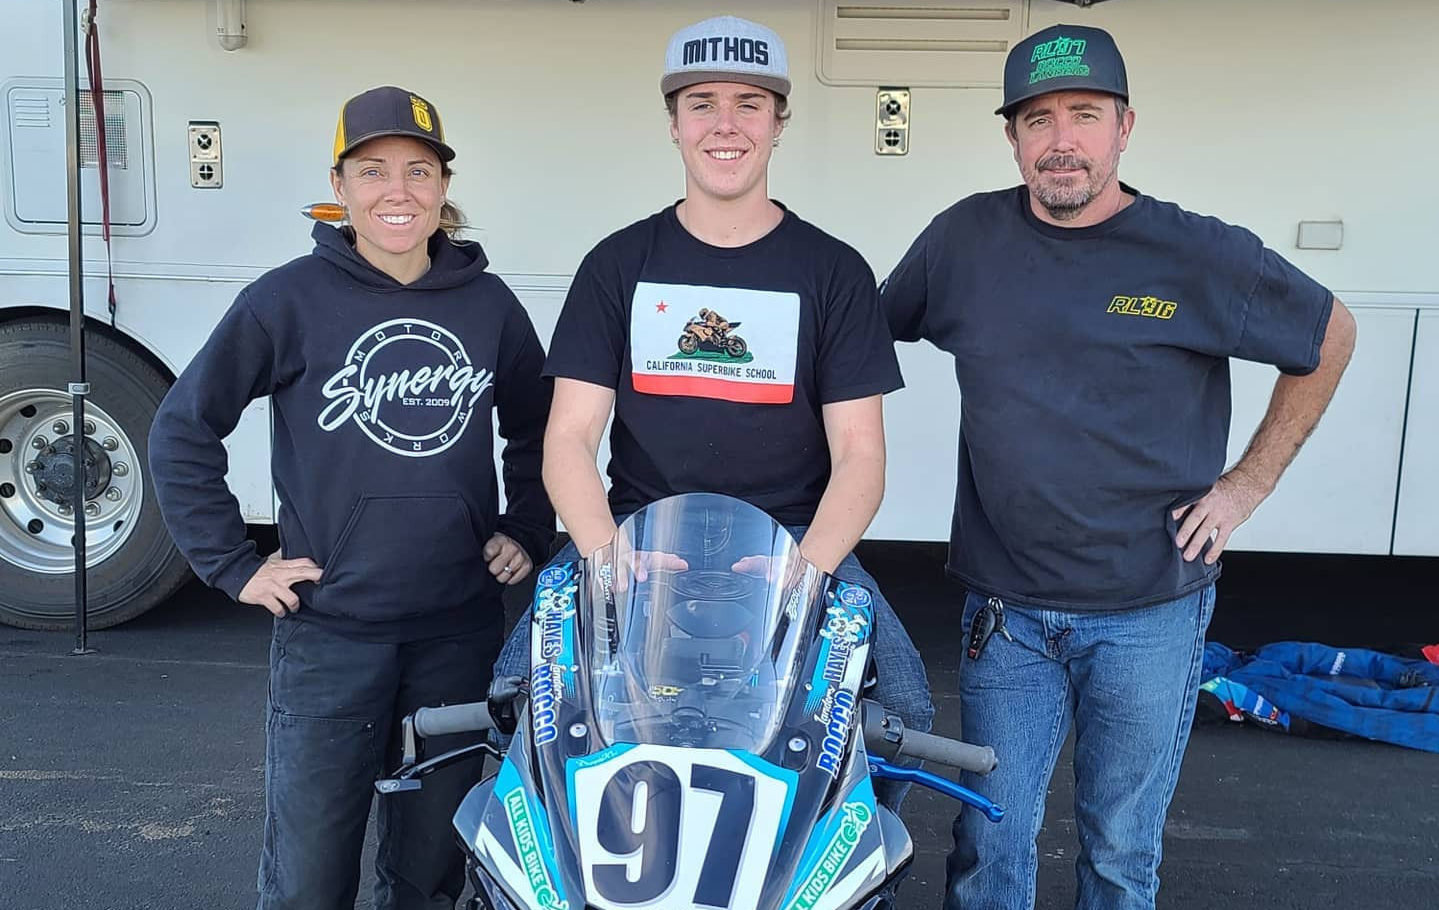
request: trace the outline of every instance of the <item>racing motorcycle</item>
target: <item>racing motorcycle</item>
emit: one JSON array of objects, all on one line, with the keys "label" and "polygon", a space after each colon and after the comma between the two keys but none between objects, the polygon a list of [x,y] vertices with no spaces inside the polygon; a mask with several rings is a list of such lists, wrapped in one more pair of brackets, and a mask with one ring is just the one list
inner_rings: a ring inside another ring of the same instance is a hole
[{"label": "racing motorcycle", "polygon": [[730,333],[740,326],[740,322],[728,323],[728,327],[711,324],[699,319],[692,319],[685,325],[677,343],[680,351],[687,355],[692,355],[702,350],[726,354],[732,358],[743,358],[748,350],[746,341],[742,337]]},{"label": "racing motorcycle", "polygon": [[[532,670],[528,679],[497,680],[486,703],[422,709],[402,722],[404,763],[392,778],[376,783],[382,795],[418,788],[426,774],[481,751],[500,761],[498,772],[470,790],[453,818],[476,894],[467,910],[631,910],[689,908],[751,910],[888,910],[894,885],[912,858],[912,843],[900,819],[876,801],[872,780],[886,777],[926,785],[964,801],[997,823],[1004,811],[983,797],[932,773],[894,763],[900,758],[923,759],[986,774],[997,765],[993,750],[904,729],[901,721],[863,698],[875,621],[870,590],[832,578],[804,560],[788,530],[760,510],[730,497],[694,492],[659,500],[626,519],[612,543],[584,560],[548,566],[538,576],[532,614]],[[490,728],[515,732],[507,753],[485,742],[425,760],[423,737]]]}]

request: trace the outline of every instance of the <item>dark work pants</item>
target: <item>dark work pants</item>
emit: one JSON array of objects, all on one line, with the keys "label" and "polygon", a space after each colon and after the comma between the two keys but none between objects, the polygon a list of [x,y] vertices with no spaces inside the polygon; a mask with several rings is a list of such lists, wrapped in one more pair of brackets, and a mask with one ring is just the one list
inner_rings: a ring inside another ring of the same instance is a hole
[{"label": "dark work pants", "polygon": [[[264,847],[259,870],[259,910],[352,910],[358,890],[361,852],[376,779],[397,767],[400,756],[400,719],[420,707],[483,700],[500,643],[500,624],[484,632],[399,644],[360,642],[292,616],[275,621],[271,647],[267,729]],[[460,799],[479,778],[479,759],[447,768],[425,778],[422,791],[386,796],[379,801],[375,910],[452,909],[464,886],[463,858],[450,825]],[[478,740],[476,735],[427,739],[426,751],[429,756]]]}]

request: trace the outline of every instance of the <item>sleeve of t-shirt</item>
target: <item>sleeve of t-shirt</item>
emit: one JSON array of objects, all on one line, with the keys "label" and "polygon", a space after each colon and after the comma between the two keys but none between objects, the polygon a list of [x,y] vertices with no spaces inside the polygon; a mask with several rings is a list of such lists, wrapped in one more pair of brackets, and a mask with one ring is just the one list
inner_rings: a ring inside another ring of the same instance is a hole
[{"label": "sleeve of t-shirt", "polygon": [[1244,306],[1237,344],[1232,356],[1242,359],[1272,364],[1288,375],[1306,375],[1319,365],[1320,353],[1334,299],[1332,293],[1270,249],[1262,248],[1255,282]]},{"label": "sleeve of t-shirt", "polygon": [[627,284],[620,261],[610,242],[591,250],[582,262],[571,285],[554,331],[544,369],[545,377],[575,379],[614,389],[618,387],[626,350],[627,324],[625,295],[633,290]]},{"label": "sleeve of t-shirt", "polygon": [[819,393],[821,404],[859,399],[900,389],[903,383],[893,345],[879,309],[873,272],[857,253],[847,250],[831,273],[827,299],[821,310],[820,335],[818,349]]},{"label": "sleeve of t-shirt", "polygon": [[879,288],[880,307],[894,341],[916,342],[927,337],[928,269],[928,243],[935,228],[932,223],[916,239]]}]

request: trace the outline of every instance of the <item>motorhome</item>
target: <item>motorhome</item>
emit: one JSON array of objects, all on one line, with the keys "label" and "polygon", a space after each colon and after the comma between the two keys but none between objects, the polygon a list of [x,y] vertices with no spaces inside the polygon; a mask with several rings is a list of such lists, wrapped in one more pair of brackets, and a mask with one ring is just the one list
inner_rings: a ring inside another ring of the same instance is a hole
[{"label": "motorhome", "polygon": [[[856,246],[883,277],[929,218],[961,196],[1018,182],[996,109],[1004,52],[1023,35],[1059,21],[1108,28],[1126,53],[1137,124],[1120,172],[1140,190],[1245,227],[1337,293],[1359,320],[1359,348],[1328,414],[1274,495],[1233,538],[1236,549],[1439,556],[1439,285],[1433,271],[1439,184],[1430,176],[1436,132],[1429,91],[1439,78],[1430,43],[1439,26],[1439,4],[1418,0],[1074,0],[734,0],[722,5],[694,0],[106,0],[98,4],[105,122],[86,93],[79,98],[91,398],[83,427],[69,426],[63,0],[8,0],[0,9],[0,173],[5,221],[0,227],[0,621],[33,628],[65,628],[72,614],[72,508],[48,486],[57,450],[88,461],[87,543],[93,625],[114,625],[164,600],[187,576],[159,518],[146,467],[146,433],[155,405],[245,283],[310,248],[302,206],[331,199],[326,169],[340,103],[374,84],[411,86],[436,102],[458,156],[451,196],[465,207],[496,272],[514,289],[547,339],[578,261],[597,240],[682,195],[682,170],[669,143],[658,85],[666,36],[685,24],[724,11],[766,22],[787,40],[795,113],[773,158],[771,192],[797,213]],[[925,345],[900,350],[907,387],[887,400],[888,490],[870,537],[934,542],[948,537],[959,400],[949,359]],[[248,523],[273,523],[278,508],[268,472],[269,412],[260,399],[228,438],[231,488]],[[1231,458],[1237,458],[1262,415],[1275,374],[1272,368],[1234,363]],[[102,242],[97,136],[106,138],[111,247]],[[1164,301],[1115,298],[1124,313],[1160,316]],[[116,306],[108,307],[107,267],[113,269]]]}]

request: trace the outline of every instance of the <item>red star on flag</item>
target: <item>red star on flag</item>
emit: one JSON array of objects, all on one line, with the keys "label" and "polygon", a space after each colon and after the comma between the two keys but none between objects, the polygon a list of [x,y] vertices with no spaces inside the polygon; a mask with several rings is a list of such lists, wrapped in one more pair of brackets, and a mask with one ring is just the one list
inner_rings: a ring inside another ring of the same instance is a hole
[{"label": "red star on flag", "polygon": [[668,308],[668,304],[662,301],[656,304],[656,309],[657,313],[662,313],[666,312]]}]

